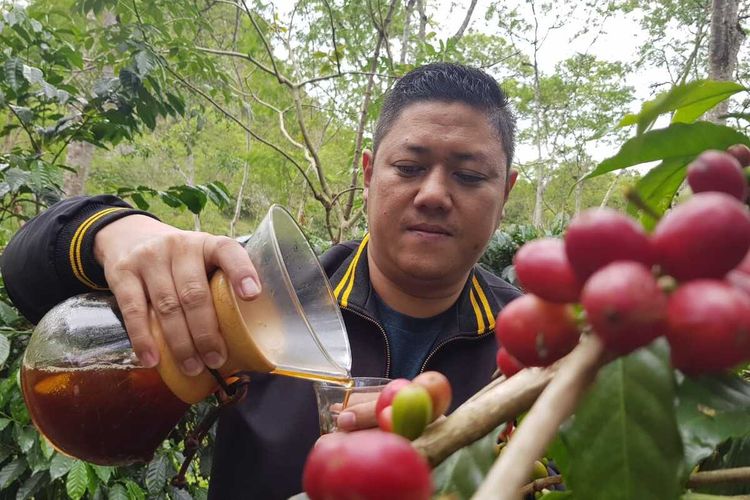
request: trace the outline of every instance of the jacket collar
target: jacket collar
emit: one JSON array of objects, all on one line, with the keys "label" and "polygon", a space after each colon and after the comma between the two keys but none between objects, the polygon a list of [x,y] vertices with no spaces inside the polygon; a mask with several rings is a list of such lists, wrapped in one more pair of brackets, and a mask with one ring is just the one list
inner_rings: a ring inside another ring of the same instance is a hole
[{"label": "jacket collar", "polygon": [[[342,263],[330,279],[336,298],[341,308],[353,310],[377,321],[377,312],[370,280],[367,253],[369,233],[367,233],[356,248]],[[492,332],[495,326],[495,319],[500,309],[499,304],[483,276],[483,272],[475,265],[458,300],[453,331],[453,335],[482,335]]]}]

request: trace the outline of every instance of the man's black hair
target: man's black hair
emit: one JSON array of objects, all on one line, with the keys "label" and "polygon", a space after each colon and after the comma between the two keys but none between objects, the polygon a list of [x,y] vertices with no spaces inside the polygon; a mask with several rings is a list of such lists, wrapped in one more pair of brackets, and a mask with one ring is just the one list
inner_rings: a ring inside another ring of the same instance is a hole
[{"label": "man's black hair", "polygon": [[422,66],[411,71],[402,77],[387,94],[376,126],[373,143],[374,153],[404,108],[418,102],[432,101],[465,103],[486,114],[501,140],[509,168],[514,152],[515,129],[516,121],[505,94],[493,77],[479,69],[453,63],[440,62]]}]

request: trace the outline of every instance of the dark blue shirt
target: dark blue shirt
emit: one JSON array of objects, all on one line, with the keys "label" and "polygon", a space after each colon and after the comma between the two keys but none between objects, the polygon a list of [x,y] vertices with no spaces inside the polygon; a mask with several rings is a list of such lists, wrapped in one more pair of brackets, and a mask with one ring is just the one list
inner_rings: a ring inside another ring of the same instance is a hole
[{"label": "dark blue shirt", "polygon": [[446,311],[435,316],[427,318],[416,318],[397,312],[384,303],[378,295],[374,294],[378,311],[378,315],[388,338],[391,354],[390,378],[404,378],[411,379],[418,375],[421,367],[427,357],[440,338],[449,315],[456,312],[454,305]]}]

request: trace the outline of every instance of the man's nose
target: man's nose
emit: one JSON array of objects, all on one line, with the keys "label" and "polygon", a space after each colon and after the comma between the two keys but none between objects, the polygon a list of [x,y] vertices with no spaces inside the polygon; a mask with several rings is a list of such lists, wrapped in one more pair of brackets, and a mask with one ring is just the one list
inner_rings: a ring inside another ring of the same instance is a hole
[{"label": "man's nose", "polygon": [[438,210],[447,210],[451,208],[453,203],[449,175],[440,168],[432,168],[426,176],[424,176],[417,193],[414,202],[417,207]]}]

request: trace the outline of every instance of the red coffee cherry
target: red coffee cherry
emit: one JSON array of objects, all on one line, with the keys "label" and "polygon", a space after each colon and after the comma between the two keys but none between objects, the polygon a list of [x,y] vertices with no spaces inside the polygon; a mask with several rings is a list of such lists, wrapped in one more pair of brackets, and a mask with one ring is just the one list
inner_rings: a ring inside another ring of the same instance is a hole
[{"label": "red coffee cherry", "polygon": [[747,145],[741,144],[735,144],[737,145],[730,146],[727,150],[727,152],[736,158],[740,164],[741,167],[745,167],[750,166],[750,149]]},{"label": "red coffee cherry", "polygon": [[364,500],[429,500],[432,492],[430,469],[423,457],[413,448],[408,440],[395,434],[371,429],[350,433],[335,433],[320,441],[309,454],[303,471],[303,488],[311,500],[348,500],[354,498]]},{"label": "red coffee cherry", "polygon": [[687,168],[687,181],[694,193],[709,192],[722,192],[732,196],[741,201],[745,200],[747,196],[747,182],[740,163],[735,157],[728,153],[720,151],[708,150],[699,155]]},{"label": "red coffee cherry", "polygon": [[578,343],[579,333],[572,308],[566,305],[547,302],[532,294],[528,294],[513,301],[502,309],[497,319],[495,331],[499,344],[504,347],[521,363],[526,366],[547,366],[571,351]]},{"label": "red coffee cherry", "polygon": [[720,372],[728,369],[748,359],[750,352],[750,297],[720,280],[695,280],[681,286],[668,298],[668,327],[667,337],[671,347],[672,362],[674,366],[689,375]]},{"label": "red coffee cherry", "polygon": [[525,367],[502,346],[497,353],[497,364],[500,371],[507,378],[509,378]]},{"label": "red coffee cherry", "polygon": [[750,214],[745,206],[733,197],[723,193],[711,192],[697,194],[685,203],[672,210],[660,221],[655,230],[652,239],[659,263],[668,274],[681,281],[702,278],[712,278],[719,279],[741,262],[750,248]]},{"label": "red coffee cherry", "polygon": [[648,344],[666,332],[666,321],[667,299],[659,287],[650,270],[640,263],[623,261],[610,264],[592,275],[583,288],[581,301],[594,332],[603,339],[607,348],[620,354],[625,354]]},{"label": "red coffee cherry", "polygon": [[580,294],[581,284],[577,278],[567,258],[564,241],[556,238],[544,238],[525,243],[516,254],[514,260],[515,269],[518,280],[526,291],[535,294],[545,300],[553,302],[566,303],[577,302]]},{"label": "red coffee cherry", "polygon": [[593,273],[612,262],[624,260],[639,262],[649,267],[655,262],[654,252],[648,237],[642,228],[632,219],[612,209],[604,208],[586,210],[572,220],[565,236],[565,247],[569,262],[582,283]]}]

